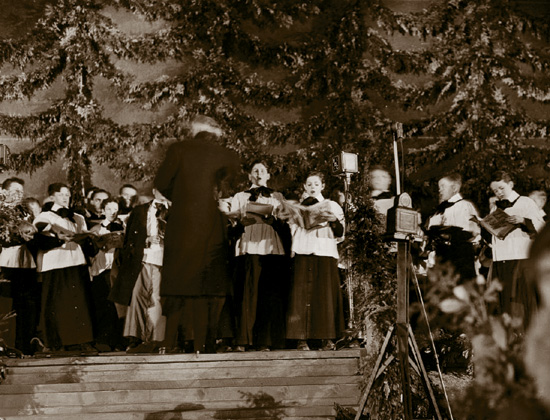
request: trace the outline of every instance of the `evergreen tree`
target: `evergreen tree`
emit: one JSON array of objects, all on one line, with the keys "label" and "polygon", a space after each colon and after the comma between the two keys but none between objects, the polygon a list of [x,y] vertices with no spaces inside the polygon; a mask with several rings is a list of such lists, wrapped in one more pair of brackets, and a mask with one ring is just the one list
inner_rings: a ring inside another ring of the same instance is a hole
[{"label": "evergreen tree", "polygon": [[[374,159],[389,166],[391,162],[390,131],[394,109],[413,109],[423,112],[415,122],[405,115],[408,150],[415,148],[414,136],[423,135],[440,140],[416,149],[413,159],[407,158],[407,175],[426,179],[427,163],[442,162],[447,166],[466,164],[464,176],[485,182],[486,173],[498,167],[520,170],[538,158],[521,147],[523,137],[546,138],[548,118],[533,118],[524,111],[516,96],[533,102],[548,103],[548,25],[515,12],[506,0],[445,1],[418,15],[394,13],[375,1],[333,0],[265,2],[257,0],[220,2],[203,0],[190,2],[130,0],[62,0],[49,3],[37,24],[23,38],[3,40],[0,45],[1,61],[20,70],[1,77],[0,100],[31,98],[38,91],[62,80],[65,95],[42,114],[22,117],[2,115],[0,127],[5,133],[35,140],[34,149],[13,157],[14,169],[32,171],[63,152],[68,164],[69,181],[78,188],[89,179],[92,159],[109,165],[128,178],[143,178],[153,172],[144,152],[186,132],[183,121],[197,113],[206,113],[218,119],[228,131],[227,145],[239,151],[247,161],[251,156],[268,156],[284,185],[302,177],[311,168],[330,170],[330,157],[341,150],[358,153],[366,165]],[[99,78],[107,80],[122,100],[154,110],[168,102],[176,105],[173,116],[159,124],[117,125],[106,113],[93,88]],[[169,60],[182,63],[181,73],[139,83],[117,66],[117,59],[154,64]],[[114,7],[132,12],[164,27],[160,31],[135,35],[123,32],[109,16]],[[424,39],[424,48],[403,51],[391,48],[392,33],[396,31]],[[271,155],[274,148],[285,147],[292,152],[285,155]],[[422,76],[421,83],[410,83],[411,74]]]}]

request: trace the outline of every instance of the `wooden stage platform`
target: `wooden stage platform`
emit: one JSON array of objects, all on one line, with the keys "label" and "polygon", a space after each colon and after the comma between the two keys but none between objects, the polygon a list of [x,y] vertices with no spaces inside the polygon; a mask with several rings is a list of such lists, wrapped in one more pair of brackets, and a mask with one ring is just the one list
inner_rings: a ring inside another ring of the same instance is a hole
[{"label": "wooden stage platform", "polygon": [[13,420],[31,417],[35,420],[165,420],[208,419],[335,419],[334,404],[356,408],[361,395],[360,388],[363,379],[359,371],[363,349],[346,349],[337,351],[281,351],[211,354],[141,355],[127,355],[123,353],[104,353],[94,357],[4,359],[3,363],[7,365],[7,378],[0,386],[0,420]]}]

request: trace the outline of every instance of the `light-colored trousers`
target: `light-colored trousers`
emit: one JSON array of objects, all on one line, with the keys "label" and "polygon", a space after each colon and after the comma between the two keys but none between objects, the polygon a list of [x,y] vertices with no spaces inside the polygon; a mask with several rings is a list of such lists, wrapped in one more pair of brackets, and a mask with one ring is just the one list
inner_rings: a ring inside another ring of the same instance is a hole
[{"label": "light-colored trousers", "polygon": [[137,279],[133,290],[131,302],[127,312],[123,335],[126,337],[135,337],[139,338],[145,342],[163,341],[165,337],[166,317],[162,315],[162,310],[160,299],[161,267],[153,264],[143,263],[141,271]]}]

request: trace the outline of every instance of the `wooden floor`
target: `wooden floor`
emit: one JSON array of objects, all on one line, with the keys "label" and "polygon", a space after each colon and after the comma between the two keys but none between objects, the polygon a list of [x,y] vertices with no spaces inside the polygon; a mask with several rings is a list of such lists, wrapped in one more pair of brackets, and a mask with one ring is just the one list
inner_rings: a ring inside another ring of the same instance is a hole
[{"label": "wooden floor", "polygon": [[69,420],[149,420],[206,419],[335,419],[334,404],[356,408],[360,397],[361,376],[359,370],[361,349],[350,349],[335,351],[281,351],[214,354],[142,355],[127,355],[123,353],[108,353],[93,357],[6,359],[7,378],[0,386],[0,420],[12,420],[31,417],[36,420],[64,419]]}]

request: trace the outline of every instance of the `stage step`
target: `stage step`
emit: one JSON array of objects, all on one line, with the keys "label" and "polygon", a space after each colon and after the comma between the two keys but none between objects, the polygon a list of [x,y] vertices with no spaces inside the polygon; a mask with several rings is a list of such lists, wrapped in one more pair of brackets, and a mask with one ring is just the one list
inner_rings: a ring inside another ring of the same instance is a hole
[{"label": "stage step", "polygon": [[279,351],[213,354],[143,355],[127,355],[123,353],[112,353],[91,357],[7,359],[7,378],[0,386],[0,420],[14,420],[31,416],[35,420],[148,420],[245,419],[335,419],[334,404],[356,408],[359,400],[362,377],[359,372],[361,350],[349,349],[329,352]]}]

